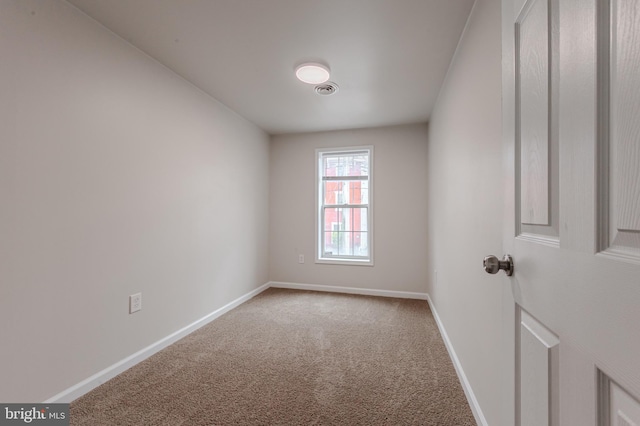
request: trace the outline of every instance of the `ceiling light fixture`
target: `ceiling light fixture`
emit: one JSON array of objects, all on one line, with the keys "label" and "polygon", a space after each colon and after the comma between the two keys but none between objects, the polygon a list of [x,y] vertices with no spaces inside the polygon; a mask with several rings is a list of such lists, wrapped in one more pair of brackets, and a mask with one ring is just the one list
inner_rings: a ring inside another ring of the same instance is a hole
[{"label": "ceiling light fixture", "polygon": [[318,84],[326,82],[330,77],[330,73],[328,67],[321,64],[315,63],[305,63],[298,66],[295,71],[297,78],[301,81],[305,83],[312,84]]}]

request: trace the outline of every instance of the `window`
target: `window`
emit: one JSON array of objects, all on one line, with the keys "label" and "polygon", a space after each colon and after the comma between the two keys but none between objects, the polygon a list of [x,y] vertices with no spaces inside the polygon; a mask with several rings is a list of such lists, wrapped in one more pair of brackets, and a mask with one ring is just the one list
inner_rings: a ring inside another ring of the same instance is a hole
[{"label": "window", "polygon": [[317,201],[316,232],[317,238],[316,251],[316,263],[342,263],[372,265],[372,170],[373,146],[351,148],[331,149],[320,149],[316,151]]}]

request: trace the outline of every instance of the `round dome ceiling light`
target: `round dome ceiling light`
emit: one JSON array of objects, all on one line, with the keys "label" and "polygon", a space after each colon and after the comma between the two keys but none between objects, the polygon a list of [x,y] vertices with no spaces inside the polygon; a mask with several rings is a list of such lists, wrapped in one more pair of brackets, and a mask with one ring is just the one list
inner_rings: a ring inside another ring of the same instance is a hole
[{"label": "round dome ceiling light", "polygon": [[301,81],[305,83],[312,84],[318,84],[326,82],[330,77],[330,73],[328,67],[321,64],[315,63],[305,63],[298,66],[295,71],[297,78]]}]

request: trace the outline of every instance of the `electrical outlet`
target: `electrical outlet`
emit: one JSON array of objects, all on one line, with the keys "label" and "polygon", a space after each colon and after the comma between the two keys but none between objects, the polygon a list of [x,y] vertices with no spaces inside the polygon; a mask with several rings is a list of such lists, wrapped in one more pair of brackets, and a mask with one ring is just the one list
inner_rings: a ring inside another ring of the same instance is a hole
[{"label": "electrical outlet", "polygon": [[304,264],[305,260],[304,259],[304,254],[299,254],[298,259],[298,263],[300,264]]},{"label": "electrical outlet", "polygon": [[129,298],[129,313],[131,314],[141,310],[142,306],[142,297],[141,293],[136,293],[138,294],[130,295]]}]

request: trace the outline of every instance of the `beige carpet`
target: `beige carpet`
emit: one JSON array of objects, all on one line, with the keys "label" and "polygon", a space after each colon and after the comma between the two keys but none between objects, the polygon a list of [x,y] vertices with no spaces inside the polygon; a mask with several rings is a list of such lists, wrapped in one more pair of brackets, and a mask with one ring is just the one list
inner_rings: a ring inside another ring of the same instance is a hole
[{"label": "beige carpet", "polygon": [[423,301],[277,289],[269,289],[261,294],[73,402],[71,406],[71,425],[449,425],[456,426],[476,424],[427,303]]}]

